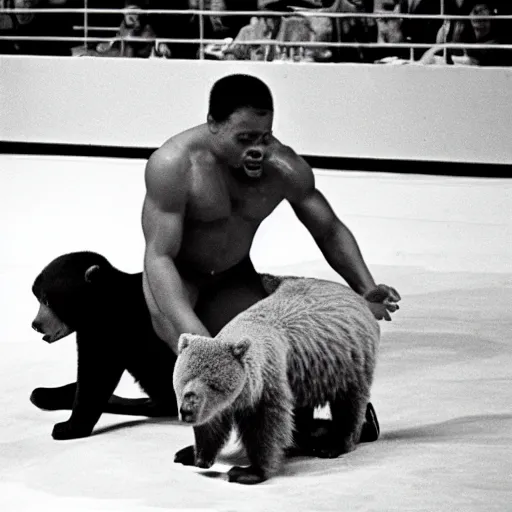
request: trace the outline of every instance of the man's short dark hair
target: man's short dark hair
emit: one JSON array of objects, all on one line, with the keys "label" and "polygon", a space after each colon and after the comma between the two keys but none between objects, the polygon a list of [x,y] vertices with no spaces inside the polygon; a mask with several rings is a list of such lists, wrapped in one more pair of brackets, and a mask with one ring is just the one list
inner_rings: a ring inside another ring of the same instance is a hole
[{"label": "man's short dark hair", "polygon": [[209,115],[217,122],[224,122],[237,110],[241,108],[248,107],[260,110],[268,110],[273,111],[273,101],[271,92],[267,85],[261,80],[253,76],[242,74],[232,74],[224,77],[218,80],[213,86],[210,93],[209,106]]}]

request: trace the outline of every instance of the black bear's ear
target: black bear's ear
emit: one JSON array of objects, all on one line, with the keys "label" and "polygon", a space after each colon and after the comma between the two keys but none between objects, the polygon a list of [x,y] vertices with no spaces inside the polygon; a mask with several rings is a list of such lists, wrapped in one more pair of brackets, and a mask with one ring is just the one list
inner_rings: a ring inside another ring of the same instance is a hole
[{"label": "black bear's ear", "polygon": [[94,282],[97,277],[100,270],[100,266],[98,265],[93,265],[87,269],[84,275],[84,278],[87,283],[91,283]]},{"label": "black bear's ear", "polygon": [[241,360],[246,353],[249,348],[251,343],[249,338],[245,338],[235,343],[233,343],[231,348],[233,355],[237,358]]}]

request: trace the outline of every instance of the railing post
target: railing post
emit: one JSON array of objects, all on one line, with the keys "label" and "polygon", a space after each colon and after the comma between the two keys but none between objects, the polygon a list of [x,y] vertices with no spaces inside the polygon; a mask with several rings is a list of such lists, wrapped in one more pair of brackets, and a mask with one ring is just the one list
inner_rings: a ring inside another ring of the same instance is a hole
[{"label": "railing post", "polygon": [[199,58],[200,60],[204,60],[204,48],[203,44],[204,36],[204,19],[203,15],[204,7],[204,0],[200,0],[199,3],[199,7],[201,11],[199,19],[199,35],[200,43],[199,54]]},{"label": "railing post", "polygon": [[[450,30],[446,30],[446,22],[451,23],[451,21],[444,19],[442,23],[443,31],[443,43],[446,44],[447,42],[447,37]],[[445,16],[445,0],[441,0],[441,10],[440,14]],[[445,65],[447,62],[447,50],[446,45],[443,49],[443,58]]]},{"label": "railing post", "polygon": [[84,47],[88,49],[88,0],[84,0],[84,22],[83,20],[84,26]]}]

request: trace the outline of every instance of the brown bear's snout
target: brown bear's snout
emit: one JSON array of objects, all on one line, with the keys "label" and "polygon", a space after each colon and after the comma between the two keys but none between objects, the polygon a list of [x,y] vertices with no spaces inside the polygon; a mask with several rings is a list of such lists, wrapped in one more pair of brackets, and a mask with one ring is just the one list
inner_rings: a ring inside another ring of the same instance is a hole
[{"label": "brown bear's snout", "polygon": [[198,406],[199,402],[197,394],[193,392],[186,392],[183,398],[183,401],[179,410],[180,414],[181,420],[187,423],[194,423],[197,418]]}]

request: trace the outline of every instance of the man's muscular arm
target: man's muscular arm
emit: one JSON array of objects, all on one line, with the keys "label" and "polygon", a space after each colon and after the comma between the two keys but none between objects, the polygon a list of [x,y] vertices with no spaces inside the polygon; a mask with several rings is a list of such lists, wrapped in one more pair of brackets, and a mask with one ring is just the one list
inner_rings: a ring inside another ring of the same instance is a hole
[{"label": "man's muscular arm", "polygon": [[180,158],[163,156],[157,152],[149,160],[145,171],[146,192],[142,221],[146,245],[144,260],[144,291],[155,327],[159,334],[177,354],[177,337],[184,332],[209,336],[209,333],[194,312],[189,293],[176,268],[174,261],[181,247],[184,215],[189,189],[187,167]]},{"label": "man's muscular arm", "polygon": [[291,202],[291,206],[299,219],[309,231],[323,254],[326,260],[336,272],[341,275],[355,291],[362,295],[375,288],[376,284],[365,262],[355,237],[346,225],[337,217],[326,199],[321,192],[314,188],[296,201]]},{"label": "man's muscular arm", "polygon": [[[287,198],[297,216],[313,237],[325,258],[332,268],[358,293],[363,296],[378,288],[364,260],[356,239],[348,227],[341,222],[326,199],[320,191],[316,189],[313,171],[304,159],[299,156],[290,148],[279,144],[275,146],[269,160],[283,171],[287,182]],[[398,307],[393,303],[401,299],[398,293],[392,288],[380,284],[378,289],[385,292],[379,294],[376,301],[382,304],[370,304],[376,317],[390,319],[387,310],[395,311]],[[369,300],[378,296],[374,293],[368,296]]]}]

